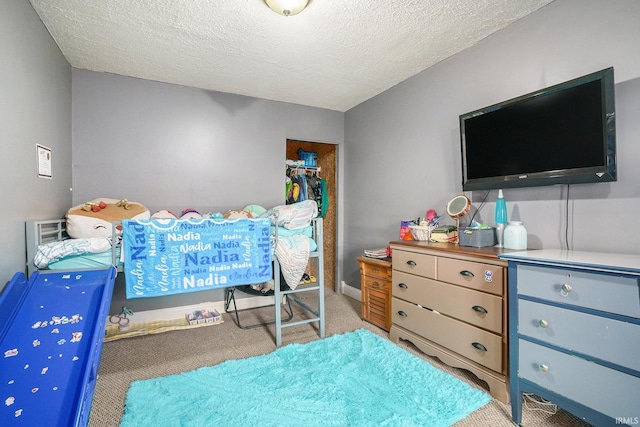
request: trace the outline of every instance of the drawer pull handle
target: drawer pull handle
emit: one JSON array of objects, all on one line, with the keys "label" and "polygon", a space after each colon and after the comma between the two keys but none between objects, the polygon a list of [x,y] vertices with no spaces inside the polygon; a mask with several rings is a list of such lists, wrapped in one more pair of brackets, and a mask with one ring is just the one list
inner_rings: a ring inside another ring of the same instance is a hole
[{"label": "drawer pull handle", "polygon": [[473,342],[472,345],[475,348],[479,350],[486,351],[487,351],[487,348],[483,345],[477,342]]},{"label": "drawer pull handle", "polygon": [[411,260],[407,261],[406,263],[411,266],[415,266],[417,265],[415,261]]},{"label": "drawer pull handle", "polygon": [[408,317],[407,313],[403,311],[398,311],[398,315],[402,316],[400,317],[406,317],[404,318]]},{"label": "drawer pull handle", "polygon": [[380,283],[378,281],[374,281],[372,284],[372,287],[378,289],[380,288]]},{"label": "drawer pull handle", "polygon": [[546,319],[541,319],[538,323],[540,328],[547,328],[549,325],[548,321],[544,320]]},{"label": "drawer pull handle", "polygon": [[488,312],[484,307],[475,305],[477,306],[475,306],[472,307],[473,310],[479,313],[487,314]]},{"label": "drawer pull handle", "polygon": [[572,290],[572,288],[570,284],[566,283],[564,283],[561,288],[561,295],[566,297]]},{"label": "drawer pull handle", "polygon": [[474,277],[474,275],[471,271],[465,270],[461,270],[459,274],[467,277]]},{"label": "drawer pull handle", "polygon": [[398,286],[399,287],[403,289],[408,289],[408,286],[404,283],[399,283]]},{"label": "drawer pull handle", "polygon": [[537,366],[539,371],[544,373],[548,372],[549,368],[548,365],[544,364],[541,364]]}]

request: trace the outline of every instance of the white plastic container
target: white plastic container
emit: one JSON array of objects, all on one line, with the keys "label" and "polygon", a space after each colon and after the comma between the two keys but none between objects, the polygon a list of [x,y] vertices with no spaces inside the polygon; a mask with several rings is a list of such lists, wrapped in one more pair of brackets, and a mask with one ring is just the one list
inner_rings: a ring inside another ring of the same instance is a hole
[{"label": "white plastic container", "polygon": [[504,230],[503,244],[505,249],[524,250],[527,248],[527,233],[526,229],[521,221],[509,221],[506,226]]}]

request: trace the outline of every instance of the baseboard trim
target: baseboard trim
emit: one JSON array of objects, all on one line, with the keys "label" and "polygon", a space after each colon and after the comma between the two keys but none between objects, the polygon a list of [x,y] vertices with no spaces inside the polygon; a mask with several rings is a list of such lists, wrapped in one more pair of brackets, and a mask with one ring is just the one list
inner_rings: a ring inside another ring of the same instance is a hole
[{"label": "baseboard trim", "polygon": [[361,301],[361,290],[347,284],[346,282],[342,281],[341,284],[342,290],[341,288],[341,293],[356,300]]},{"label": "baseboard trim", "polygon": [[[221,314],[225,312],[224,301],[211,301],[202,303],[173,307],[135,312],[130,318],[131,324],[181,319],[185,318],[185,314],[198,310],[208,310],[215,309]],[[236,295],[236,305],[239,310],[264,306],[273,305],[274,301],[274,296],[256,296],[243,294],[239,291]],[[111,323],[107,319],[107,327]]]}]

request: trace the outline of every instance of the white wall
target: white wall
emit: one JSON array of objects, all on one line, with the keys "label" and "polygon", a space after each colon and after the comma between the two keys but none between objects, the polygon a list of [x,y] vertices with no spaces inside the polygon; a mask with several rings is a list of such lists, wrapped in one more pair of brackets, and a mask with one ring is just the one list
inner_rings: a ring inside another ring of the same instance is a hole
[{"label": "white wall", "polygon": [[[640,57],[637,44],[640,39],[640,2],[629,0],[606,2],[595,0],[557,0],[468,49],[446,60],[347,112],[345,122],[345,191],[344,280],[352,286],[359,287],[358,266],[355,259],[364,248],[377,247],[398,239],[399,221],[425,215],[428,207],[444,214],[447,201],[462,193],[458,118],[461,114],[611,66],[615,68],[617,119],[618,182],[570,186],[568,217],[569,248],[577,250],[639,253],[640,230],[628,224],[640,208],[640,154],[638,113],[640,109]],[[504,190],[510,219],[522,219],[528,231],[529,246],[535,248],[564,248],[567,186]],[[489,194],[488,203],[478,214],[482,221],[492,223],[496,191]],[[477,209],[485,192],[469,194]]]},{"label": "white wall", "polygon": [[[0,291],[17,271],[25,271],[25,220],[61,218],[71,202],[71,76],[71,68],[27,0],[3,0],[0,15],[0,201],[0,233],[2,240],[0,247]],[[52,149],[52,179],[37,178],[36,144],[41,144]]]}]

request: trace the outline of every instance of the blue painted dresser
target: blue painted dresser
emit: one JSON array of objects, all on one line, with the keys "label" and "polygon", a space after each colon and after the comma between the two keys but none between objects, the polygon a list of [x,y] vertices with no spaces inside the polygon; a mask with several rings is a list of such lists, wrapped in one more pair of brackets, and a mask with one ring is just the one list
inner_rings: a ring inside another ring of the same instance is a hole
[{"label": "blue painted dresser", "polygon": [[509,310],[510,396],[513,421],[520,426],[522,419],[522,393],[532,393],[556,404],[571,413],[596,426],[640,424],[640,256],[557,250],[539,250],[502,254],[500,258],[508,260]]}]

